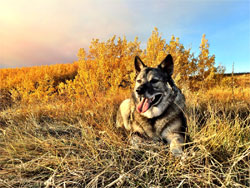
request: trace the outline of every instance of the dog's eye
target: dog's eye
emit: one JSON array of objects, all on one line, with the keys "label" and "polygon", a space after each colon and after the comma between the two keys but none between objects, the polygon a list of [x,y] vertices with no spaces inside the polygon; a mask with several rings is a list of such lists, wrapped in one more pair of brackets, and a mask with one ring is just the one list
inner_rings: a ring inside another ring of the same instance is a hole
[{"label": "dog's eye", "polygon": [[158,82],[160,81],[156,79],[152,79],[150,82],[153,84],[157,83]]},{"label": "dog's eye", "polygon": [[137,83],[142,83],[142,80],[137,80]]}]

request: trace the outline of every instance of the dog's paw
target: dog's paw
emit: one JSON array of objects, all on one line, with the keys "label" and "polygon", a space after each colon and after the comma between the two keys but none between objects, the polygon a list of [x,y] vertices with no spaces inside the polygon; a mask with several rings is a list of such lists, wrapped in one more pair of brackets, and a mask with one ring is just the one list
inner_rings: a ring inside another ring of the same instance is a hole
[{"label": "dog's paw", "polygon": [[183,154],[183,151],[182,146],[183,142],[181,138],[182,137],[177,137],[173,139],[170,144],[170,150],[173,155],[179,157]]},{"label": "dog's paw", "polygon": [[181,147],[174,147],[176,148],[171,148],[170,150],[173,155],[177,157],[181,157],[183,153],[183,151]]},{"label": "dog's paw", "polygon": [[134,149],[135,148],[138,149],[141,143],[142,144],[143,143],[143,139],[138,135],[136,134],[132,134],[130,138],[130,143]]}]

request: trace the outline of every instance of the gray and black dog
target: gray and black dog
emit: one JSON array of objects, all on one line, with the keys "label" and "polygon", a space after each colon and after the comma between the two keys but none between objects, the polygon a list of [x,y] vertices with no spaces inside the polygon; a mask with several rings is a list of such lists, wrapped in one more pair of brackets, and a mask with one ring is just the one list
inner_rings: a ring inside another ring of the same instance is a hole
[{"label": "gray and black dog", "polygon": [[181,155],[183,151],[182,146],[185,141],[185,136],[187,125],[185,116],[183,111],[185,107],[185,98],[181,91],[175,84],[172,78],[173,70],[173,60],[170,54],[155,68],[147,67],[138,56],[135,57],[136,81],[134,89],[130,98],[123,101],[119,108],[116,119],[116,127],[125,127],[126,130],[131,131],[131,143],[137,145],[138,143],[142,143],[147,140],[160,141],[165,141],[170,144],[170,150],[175,156]]}]

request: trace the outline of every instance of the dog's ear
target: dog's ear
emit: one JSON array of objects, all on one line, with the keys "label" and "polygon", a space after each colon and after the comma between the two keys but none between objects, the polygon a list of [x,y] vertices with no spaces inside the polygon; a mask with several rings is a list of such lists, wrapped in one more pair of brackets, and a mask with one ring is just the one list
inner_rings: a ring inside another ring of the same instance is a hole
[{"label": "dog's ear", "polygon": [[164,60],[158,65],[158,68],[162,69],[162,70],[168,74],[170,77],[173,73],[173,69],[174,67],[173,63],[173,59],[171,55],[169,53]]},{"label": "dog's ear", "polygon": [[139,57],[140,56],[136,56],[135,58],[134,65],[137,73],[139,73],[140,72],[142,68],[146,67],[146,66]]}]

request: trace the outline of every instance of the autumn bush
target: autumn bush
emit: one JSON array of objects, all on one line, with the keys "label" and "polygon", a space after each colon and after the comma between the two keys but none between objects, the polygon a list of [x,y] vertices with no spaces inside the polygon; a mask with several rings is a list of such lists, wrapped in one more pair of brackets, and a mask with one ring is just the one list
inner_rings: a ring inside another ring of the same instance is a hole
[{"label": "autumn bush", "polygon": [[197,58],[191,51],[191,48],[187,49],[181,44],[179,38],[172,36],[168,44],[160,35],[157,28],[155,28],[147,43],[146,49],[141,49],[137,36],[134,41],[128,42],[125,36],[122,38],[114,36],[105,42],[102,42],[97,39],[92,40],[88,53],[82,48],[78,51],[78,61],[71,64],[60,64],[48,66],[12,69],[1,69],[1,82],[0,84],[1,92],[9,92],[13,101],[31,102],[34,100],[42,100],[46,101],[62,95],[72,99],[82,97],[88,97],[94,99],[101,93],[104,95],[114,95],[122,88],[129,89],[133,87],[133,81],[135,76],[133,60],[136,55],[139,55],[144,62],[149,66],[156,66],[162,61],[167,54],[172,54],[175,64],[174,79],[179,87],[193,90],[198,88],[207,89],[217,85],[224,70],[222,67],[215,67],[215,55],[210,55],[208,41],[203,34],[200,47],[200,53]]}]

